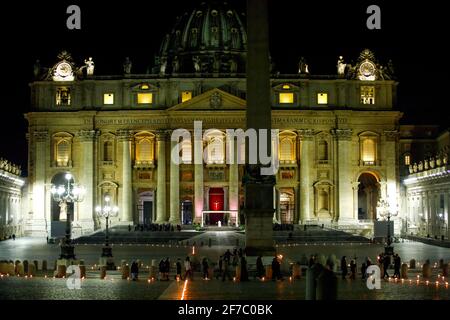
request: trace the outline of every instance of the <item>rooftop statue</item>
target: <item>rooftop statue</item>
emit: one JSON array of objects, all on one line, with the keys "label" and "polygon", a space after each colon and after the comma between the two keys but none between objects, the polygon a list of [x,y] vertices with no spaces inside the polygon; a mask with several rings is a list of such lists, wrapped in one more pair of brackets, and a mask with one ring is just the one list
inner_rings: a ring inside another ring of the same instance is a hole
[{"label": "rooftop statue", "polygon": [[339,56],[339,58],[337,64],[337,71],[338,75],[342,76],[345,75],[345,71],[347,64],[345,64],[343,57],[344,56]]},{"label": "rooftop statue", "polygon": [[124,62],[123,64],[123,68],[124,74],[131,74],[132,64],[132,63],[129,57],[126,57]]},{"label": "rooftop statue", "polygon": [[201,71],[200,62],[200,57],[198,56],[194,56],[192,59],[193,61],[195,72],[198,73]]},{"label": "rooftop statue", "polygon": [[309,74],[309,68],[305,58],[303,57],[301,57],[299,63],[299,68],[298,73],[301,74]]},{"label": "rooftop statue", "polygon": [[95,68],[94,61],[93,62],[92,57],[88,57],[90,58],[84,60],[84,62],[86,66],[86,71],[88,76],[93,76],[94,74],[94,66]]},{"label": "rooftop statue", "polygon": [[41,66],[40,61],[41,60],[37,59],[34,65],[33,72],[35,80],[36,79],[38,79],[41,73]]}]

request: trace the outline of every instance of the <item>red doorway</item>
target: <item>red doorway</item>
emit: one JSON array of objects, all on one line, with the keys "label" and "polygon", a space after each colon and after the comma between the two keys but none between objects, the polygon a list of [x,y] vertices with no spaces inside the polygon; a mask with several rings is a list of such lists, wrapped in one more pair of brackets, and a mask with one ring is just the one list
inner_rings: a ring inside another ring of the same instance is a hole
[{"label": "red doorway", "polygon": [[[212,211],[223,211],[224,209],[224,192],[223,188],[211,188],[209,191],[209,210]],[[212,225],[216,225],[218,221],[222,221],[223,224],[223,214],[222,212],[218,213],[210,213],[209,216],[209,224]]]}]

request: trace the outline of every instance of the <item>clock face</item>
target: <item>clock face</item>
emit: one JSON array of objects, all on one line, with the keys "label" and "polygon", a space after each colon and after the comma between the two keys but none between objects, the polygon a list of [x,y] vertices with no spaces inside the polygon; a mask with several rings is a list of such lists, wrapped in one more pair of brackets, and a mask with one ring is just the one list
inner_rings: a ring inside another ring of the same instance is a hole
[{"label": "clock face", "polygon": [[58,65],[56,69],[57,74],[62,77],[66,77],[72,74],[72,70],[71,66],[67,63],[63,62]]},{"label": "clock face", "polygon": [[371,62],[367,61],[363,63],[360,66],[359,73],[360,71],[360,79],[363,80],[375,80],[375,69],[376,71],[375,65]]}]

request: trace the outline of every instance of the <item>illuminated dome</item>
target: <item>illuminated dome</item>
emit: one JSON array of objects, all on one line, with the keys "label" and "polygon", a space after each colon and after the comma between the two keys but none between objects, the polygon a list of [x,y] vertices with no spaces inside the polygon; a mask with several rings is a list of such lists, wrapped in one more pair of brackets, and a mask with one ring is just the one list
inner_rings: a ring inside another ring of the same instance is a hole
[{"label": "illuminated dome", "polygon": [[244,24],[245,15],[236,11],[225,2],[213,1],[209,3],[203,3],[191,12],[178,17],[174,27],[170,33],[166,35],[162,43],[159,54],[156,58],[154,72],[162,74],[173,74],[186,73],[209,74],[215,73],[228,74],[244,73],[246,63],[245,59],[247,48],[247,41],[246,28]]}]

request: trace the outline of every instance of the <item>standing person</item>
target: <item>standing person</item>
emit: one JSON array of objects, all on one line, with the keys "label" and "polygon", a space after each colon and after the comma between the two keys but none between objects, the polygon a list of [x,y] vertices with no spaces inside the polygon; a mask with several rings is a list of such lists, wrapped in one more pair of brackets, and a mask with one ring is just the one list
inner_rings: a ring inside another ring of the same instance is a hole
[{"label": "standing person", "polygon": [[341,260],[341,267],[342,275],[342,279],[345,280],[348,273],[348,269],[347,265],[346,256],[343,256]]},{"label": "standing person", "polygon": [[133,281],[137,281],[138,277],[139,267],[136,261],[133,261],[132,265],[131,266],[131,271],[130,269],[132,278]]},{"label": "standing person", "polygon": [[315,259],[314,255],[311,255],[308,263],[308,267],[309,267],[311,268],[314,264],[315,263]]},{"label": "standing person", "polygon": [[366,278],[366,274],[367,268],[366,263],[362,263],[361,270],[361,276],[363,280]]},{"label": "standing person", "polygon": [[277,256],[275,256],[272,261],[272,280],[283,280],[281,273],[280,263],[278,260]]},{"label": "standing person", "polygon": [[247,262],[244,256],[245,255],[241,255],[240,262],[241,274],[240,281],[247,281],[249,280],[248,277]]},{"label": "standing person", "polygon": [[202,267],[203,275],[203,279],[206,280],[208,279],[208,275],[209,267],[208,262],[205,256],[202,261]]},{"label": "standing person", "polygon": [[161,259],[158,267],[159,271],[159,279],[161,282],[164,278],[165,270],[165,264],[164,259]]},{"label": "standing person", "polygon": [[220,256],[218,262],[218,274],[217,272],[216,279],[217,279],[222,275],[223,269],[223,256]]},{"label": "standing person", "polygon": [[15,241],[16,237],[15,233],[14,235],[13,233],[12,236],[13,241]]},{"label": "standing person", "polygon": [[176,280],[178,276],[178,279],[182,280],[181,270],[182,268],[181,260],[182,259],[178,258],[176,264],[176,274],[175,278]]},{"label": "standing person", "polygon": [[350,263],[350,270],[351,274],[350,275],[350,279],[355,280],[356,276],[356,272],[357,266],[355,262],[356,261],[352,259]]},{"label": "standing person", "polygon": [[384,267],[383,280],[386,277],[390,277],[387,271],[390,265],[391,261],[390,257],[387,253],[383,258],[383,269]]},{"label": "standing person", "polygon": [[398,254],[395,254],[394,257],[394,277],[400,278],[401,274],[400,273],[401,263],[401,259]]},{"label": "standing person", "polygon": [[232,280],[232,276],[231,278],[229,267],[230,269],[230,259],[225,257],[223,260],[223,266],[222,281],[225,281],[226,276],[229,280]]},{"label": "standing person", "polygon": [[164,264],[164,276],[166,281],[169,281],[170,265],[170,261],[168,257],[167,256]]},{"label": "standing person", "polygon": [[265,269],[262,261],[262,257],[260,256],[258,256],[256,263],[257,273],[257,277],[261,279],[261,278],[265,276]]},{"label": "standing person", "polygon": [[191,264],[189,256],[187,256],[184,263],[185,271],[184,279],[187,280],[188,275],[190,279],[193,280],[193,278]]},{"label": "standing person", "polygon": [[227,260],[229,261],[227,262],[230,262],[231,256],[232,255],[229,249],[226,249],[228,250],[224,253],[223,257],[224,261]]}]

